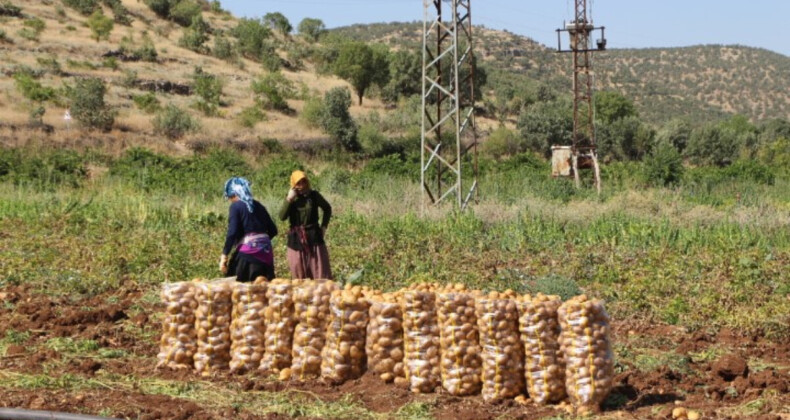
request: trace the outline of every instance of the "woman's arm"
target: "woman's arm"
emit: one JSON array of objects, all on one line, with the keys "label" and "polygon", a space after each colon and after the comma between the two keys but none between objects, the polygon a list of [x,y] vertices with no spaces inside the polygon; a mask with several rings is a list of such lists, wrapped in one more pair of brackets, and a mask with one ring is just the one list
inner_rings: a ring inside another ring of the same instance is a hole
[{"label": "woman's arm", "polygon": [[330,204],[326,200],[318,191],[315,191],[315,199],[318,206],[322,211],[322,216],[321,227],[325,229],[328,225],[331,218],[332,213],[332,209]]},{"label": "woman's arm", "polygon": [[223,249],[223,255],[228,255],[235,244],[240,233],[244,232],[241,223],[241,218],[238,212],[239,206],[231,205],[229,211],[228,226],[225,243]]}]

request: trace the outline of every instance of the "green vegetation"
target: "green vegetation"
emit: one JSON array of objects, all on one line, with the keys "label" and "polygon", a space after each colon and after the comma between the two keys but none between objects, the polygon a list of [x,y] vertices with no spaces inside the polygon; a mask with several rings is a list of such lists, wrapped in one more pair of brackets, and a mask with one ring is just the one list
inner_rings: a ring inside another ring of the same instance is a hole
[{"label": "green vegetation", "polygon": [[268,26],[272,29],[278,31],[282,35],[289,35],[293,29],[293,28],[289,21],[282,13],[278,12],[269,12],[263,16],[262,20],[264,24]]},{"label": "green vegetation", "polygon": [[161,106],[160,102],[156,96],[153,92],[148,92],[141,95],[134,95],[133,100],[136,106],[141,110],[148,114],[152,114],[160,110]]},{"label": "green vegetation", "polygon": [[359,151],[360,147],[357,137],[358,129],[356,124],[349,113],[349,108],[351,104],[351,98],[348,89],[341,87],[337,87],[332,89],[325,94],[323,110],[321,114],[320,123],[322,128],[330,137],[337,147],[352,152]]},{"label": "green vegetation", "polygon": [[41,34],[46,27],[46,23],[42,20],[38,18],[34,18],[30,19],[26,19],[23,23],[24,27],[17,32],[18,35],[23,38],[32,41],[38,41]]},{"label": "green vegetation", "polygon": [[97,78],[78,79],[75,86],[69,90],[68,95],[70,102],[71,113],[75,120],[89,128],[94,128],[108,131],[113,127],[116,111],[110,107],[105,102],[105,96],[107,88],[102,80]]},{"label": "green vegetation", "polygon": [[172,104],[170,104],[159,111],[152,121],[153,126],[156,132],[165,136],[171,139],[177,139],[182,137],[187,133],[195,131],[199,129],[200,125],[199,121],[195,119],[187,112]]},{"label": "green vegetation", "polygon": [[304,37],[308,40],[312,42],[317,42],[320,38],[326,31],[325,25],[322,20],[313,18],[304,18],[298,25],[298,32]]},{"label": "green vegetation", "polygon": [[251,82],[251,89],[255,96],[255,101],[258,106],[266,110],[275,110],[283,112],[288,112],[292,111],[286,100],[291,99],[295,97],[295,89],[293,83],[280,72],[273,72],[258,77]]},{"label": "green vegetation", "polygon": [[100,8],[97,0],[62,0],[65,5],[75,10],[81,14],[85,16],[90,16],[95,11]]},{"label": "green vegetation", "polygon": [[94,38],[97,42],[101,40],[109,40],[109,36],[114,26],[114,21],[111,19],[105,16],[101,9],[97,9],[90,17],[87,22],[87,23],[91,30]]},{"label": "green vegetation", "polygon": [[381,86],[385,85],[389,79],[389,63],[386,49],[374,48],[364,43],[358,42],[349,42],[341,45],[336,59],[333,65],[333,70],[336,75],[348,81],[353,87],[357,94],[359,105],[362,105],[362,99],[367,89],[375,83]]},{"label": "green vegetation", "polygon": [[196,67],[192,76],[194,81],[193,86],[195,93],[198,97],[194,105],[199,110],[206,116],[213,116],[218,115],[223,85],[222,81],[216,76],[203,71],[201,67]]},{"label": "green vegetation", "polygon": [[210,35],[208,35],[210,28],[201,15],[199,14],[194,16],[191,24],[184,32],[183,36],[179,41],[179,45],[183,47],[199,53],[206,53],[207,51],[203,44],[208,41]]}]

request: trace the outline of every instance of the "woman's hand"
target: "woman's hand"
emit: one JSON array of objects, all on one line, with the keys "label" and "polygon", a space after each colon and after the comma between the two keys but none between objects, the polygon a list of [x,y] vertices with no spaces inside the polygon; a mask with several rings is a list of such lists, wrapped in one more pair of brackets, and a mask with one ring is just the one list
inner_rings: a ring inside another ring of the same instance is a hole
[{"label": "woman's hand", "polygon": [[220,258],[219,267],[221,273],[223,274],[227,274],[228,270],[228,259],[227,255],[222,254]]},{"label": "woman's hand", "polygon": [[291,188],[288,193],[286,198],[288,202],[292,202],[296,199],[297,195],[297,193],[295,189]]}]

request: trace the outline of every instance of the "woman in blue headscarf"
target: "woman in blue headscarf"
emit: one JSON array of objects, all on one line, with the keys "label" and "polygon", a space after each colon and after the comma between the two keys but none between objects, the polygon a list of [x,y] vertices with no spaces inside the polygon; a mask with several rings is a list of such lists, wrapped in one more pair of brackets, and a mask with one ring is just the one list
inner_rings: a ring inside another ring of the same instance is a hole
[{"label": "woman in blue headscarf", "polygon": [[[229,213],[227,234],[219,265],[221,273],[231,276],[235,274],[239,282],[251,282],[261,275],[271,281],[275,276],[271,239],[278,234],[278,230],[265,207],[259,202],[253,199],[248,180],[238,177],[232,177],[225,183],[224,197],[231,202]],[[234,273],[233,266],[229,271],[228,264],[228,256],[235,244],[237,248],[237,260]]]}]

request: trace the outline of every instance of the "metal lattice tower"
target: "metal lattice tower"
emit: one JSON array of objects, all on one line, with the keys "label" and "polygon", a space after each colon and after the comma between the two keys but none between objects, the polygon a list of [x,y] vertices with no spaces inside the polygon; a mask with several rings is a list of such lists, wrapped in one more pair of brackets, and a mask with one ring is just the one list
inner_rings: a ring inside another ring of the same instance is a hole
[{"label": "metal lattice tower", "polygon": [[[597,28],[593,26],[591,17],[588,12],[588,0],[575,0],[575,19],[566,25],[563,30],[557,30],[559,44],[559,32],[568,31],[570,38],[570,50],[563,50],[558,43],[558,52],[571,52],[573,56],[573,88],[574,96],[573,117],[574,121],[571,154],[571,162],[575,181],[577,188],[581,185],[579,169],[592,169],[596,188],[600,195],[601,189],[600,169],[598,164],[594,120],[592,55],[593,51],[605,49],[606,42],[603,33],[604,27]],[[601,30],[601,37],[597,42],[597,49],[592,49],[591,42],[591,33],[597,29]]]},{"label": "metal lattice tower", "polygon": [[[423,0],[424,9],[422,87],[421,172],[422,206],[424,211],[427,196],[431,203],[436,204],[449,199],[454,199],[462,210],[477,191],[477,141],[474,114],[474,63],[470,0]],[[471,149],[473,153],[472,184],[468,191],[463,190],[462,169],[463,158]],[[451,10],[443,10],[443,6]]]}]

